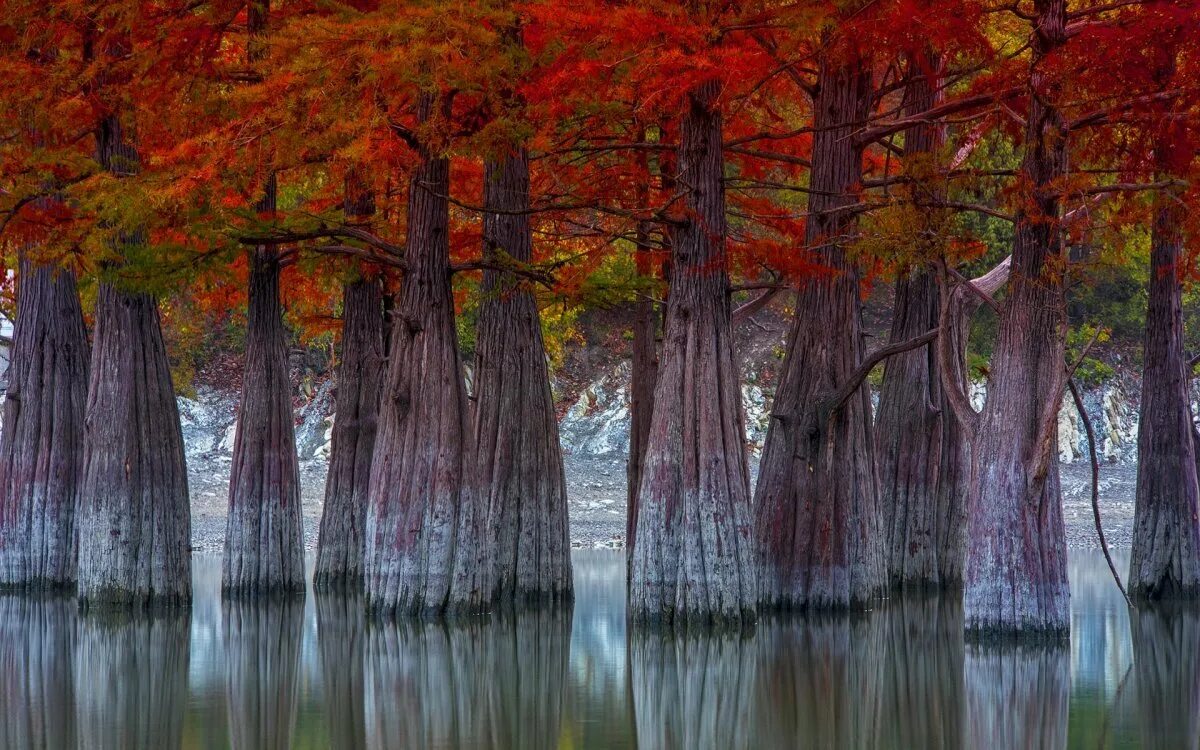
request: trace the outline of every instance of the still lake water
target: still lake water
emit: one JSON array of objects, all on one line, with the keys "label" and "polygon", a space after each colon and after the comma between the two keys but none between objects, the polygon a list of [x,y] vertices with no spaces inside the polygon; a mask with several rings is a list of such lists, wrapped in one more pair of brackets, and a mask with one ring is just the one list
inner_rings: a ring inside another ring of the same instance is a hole
[{"label": "still lake water", "polygon": [[627,634],[624,613],[624,558],[621,552],[577,551],[574,557],[577,597],[573,614],[539,615],[463,627],[365,622],[357,601],[309,595],[304,603],[223,607],[219,594],[219,559],[195,558],[195,605],[190,616],[129,621],[77,616],[73,600],[0,599],[0,739],[3,748],[720,748],[1196,748],[1200,742],[1200,613],[1130,617],[1098,553],[1076,552],[1070,562],[1073,591],[1071,642],[1058,648],[963,646],[960,610],[930,601],[896,601],[860,617],[760,623],[753,634],[681,638]]}]

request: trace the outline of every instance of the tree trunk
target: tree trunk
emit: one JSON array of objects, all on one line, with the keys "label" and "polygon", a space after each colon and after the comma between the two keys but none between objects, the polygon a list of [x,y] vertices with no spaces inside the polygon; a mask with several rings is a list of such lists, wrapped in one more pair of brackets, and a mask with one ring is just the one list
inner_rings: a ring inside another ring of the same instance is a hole
[{"label": "tree trunk", "polygon": [[[638,512],[637,500],[644,468],[645,453],[648,445],[658,371],[658,304],[648,295],[634,303],[634,316],[631,347],[630,402],[630,437],[627,464],[627,510],[626,555],[631,562],[636,533]],[[649,246],[650,232],[647,224],[643,222],[638,225],[635,261],[639,276],[648,279],[653,273]]]},{"label": "tree trunk", "polygon": [[856,370],[863,358],[859,274],[843,248],[854,232],[854,218],[844,207],[855,202],[862,169],[860,148],[855,145],[854,134],[866,115],[871,92],[869,67],[862,61],[839,65],[826,60],[821,63],[815,107],[812,164],[806,242],[832,272],[827,276],[810,280],[800,288],[788,349],[763,452],[756,496],[756,519],[761,552],[763,605],[783,609],[839,609],[862,606],[880,593],[884,580],[874,443],[868,388],[861,388],[826,420],[821,415],[824,400]]},{"label": "tree trunk", "polygon": [[[537,305],[531,291],[512,273],[488,269],[484,272],[476,349],[474,430],[481,501],[489,514],[490,538],[495,544],[495,585],[502,600],[519,604],[568,601],[573,597],[565,475]],[[486,165],[484,181],[484,257],[528,263],[531,258],[532,241],[529,220],[529,165],[524,149]]]},{"label": "tree trunk", "polygon": [[757,592],[752,543],[749,484],[738,368],[734,356],[730,313],[721,116],[715,108],[719,83],[712,80],[689,92],[678,154],[679,182],[689,185],[684,218],[673,236],[669,299],[661,362],[638,502],[636,541],[632,554],[628,609],[634,622],[684,625],[708,622],[735,624],[755,619]]},{"label": "tree trunk", "polygon": [[318,589],[341,587],[356,588],[362,581],[363,526],[365,518],[368,486],[377,427],[377,418],[385,364],[383,353],[383,310],[382,285],[378,279],[361,279],[344,287],[341,359],[338,368],[335,418],[313,585]]},{"label": "tree trunk", "polygon": [[[1181,258],[1184,252],[1182,225],[1186,218],[1180,187],[1158,197],[1152,232],[1139,434],[1139,457],[1129,587],[1130,596],[1136,600],[1194,598],[1200,595],[1200,484],[1197,467],[1197,436],[1190,404],[1190,371],[1184,345]],[[1167,179],[1180,173],[1194,155],[1177,124],[1163,127],[1155,143],[1155,166],[1160,178]],[[1173,59],[1159,75],[1165,86],[1172,79],[1174,66]]]},{"label": "tree trunk", "polygon": [[986,403],[979,417],[972,449],[973,469],[969,496],[968,553],[964,598],[965,628],[975,636],[1017,635],[1059,637],[1069,630],[1069,591],[1057,456],[1056,417],[1065,384],[1065,256],[1057,195],[1068,166],[1063,117],[1049,102],[1056,98],[1044,92],[1055,89],[1041,69],[1041,60],[1066,41],[1064,0],[1036,0],[1036,35],[1031,72],[1031,101],[1021,173],[1031,193],[1017,212],[1009,296],[1000,314],[998,340],[991,362]]},{"label": "tree trunk", "polygon": [[228,596],[291,593],[304,593],[303,531],[286,336],[279,300],[280,263],[274,248],[266,245],[252,251],[249,283],[247,342],[241,395],[232,459],[228,516],[221,591]]},{"label": "tree trunk", "polygon": [[294,597],[264,602],[254,602],[246,600],[226,600],[221,608],[225,651],[225,681],[229,728],[229,744],[232,750],[286,750],[293,746],[300,684],[300,657],[304,626],[304,605]]},{"label": "tree trunk", "polygon": [[18,272],[18,310],[14,328],[0,448],[0,590],[53,589],[68,587],[76,582],[77,556],[75,517],[82,465],[88,374],[88,342],[73,272],[36,264],[22,252]]},{"label": "tree trunk", "polygon": [[[78,510],[79,568],[78,594],[82,606],[141,607],[185,606],[191,601],[190,530],[190,498],[179,414],[156,301],[149,294],[127,291],[107,282],[101,284],[96,305],[94,339],[88,395],[83,474]],[[137,155],[123,139],[116,117],[105,119],[99,138],[102,164],[119,176],[136,169]]]},{"label": "tree trunk", "polygon": [[184,609],[164,615],[83,616],[79,621],[74,674],[76,689],[75,719],[82,746],[98,750],[166,750],[182,748],[184,720],[189,696],[188,689],[191,611]]},{"label": "tree trunk", "polygon": [[[381,399],[379,430],[369,486],[364,565],[367,608],[377,613],[403,615],[463,613],[485,609],[492,599],[489,546],[482,537],[486,519],[475,480],[476,458],[457,340],[450,278],[448,229],[449,161],[426,152],[412,176],[409,191],[405,273],[395,311],[386,384]],[[422,122],[431,117],[435,97],[424,95],[420,105]]]},{"label": "tree trunk", "polygon": [[[969,456],[965,436],[942,392],[935,346],[931,344],[913,351],[897,355],[887,360],[876,423],[885,563],[890,585],[900,589],[956,589],[962,586]],[[939,327],[941,303],[937,277],[922,260],[917,267],[902,271],[898,278],[889,343],[900,343]],[[909,63],[912,79],[906,87],[905,112],[912,117],[941,103],[940,59],[928,52]],[[904,131],[905,158],[918,180],[944,141],[944,124],[923,122]],[[939,197],[923,185],[916,185],[911,198],[916,207],[936,204]],[[958,361],[965,360],[966,336],[958,336],[953,348]],[[940,247],[915,247],[915,256],[924,259],[940,251]],[[958,382],[965,389],[965,363]],[[955,334],[966,325],[955,325]]]}]

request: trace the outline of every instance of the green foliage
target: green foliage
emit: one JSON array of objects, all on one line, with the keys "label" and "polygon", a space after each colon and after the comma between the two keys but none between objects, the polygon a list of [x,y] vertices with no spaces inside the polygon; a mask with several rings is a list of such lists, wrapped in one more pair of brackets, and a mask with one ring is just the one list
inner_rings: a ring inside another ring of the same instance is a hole
[{"label": "green foliage", "polygon": [[1075,379],[1086,387],[1095,387],[1107,381],[1115,375],[1114,369],[1109,365],[1089,355],[1095,351],[1095,347],[1110,341],[1111,329],[1101,328],[1088,324],[1084,324],[1068,330],[1066,355],[1069,363],[1074,364],[1085,352],[1090,353],[1079,362],[1075,372]]}]

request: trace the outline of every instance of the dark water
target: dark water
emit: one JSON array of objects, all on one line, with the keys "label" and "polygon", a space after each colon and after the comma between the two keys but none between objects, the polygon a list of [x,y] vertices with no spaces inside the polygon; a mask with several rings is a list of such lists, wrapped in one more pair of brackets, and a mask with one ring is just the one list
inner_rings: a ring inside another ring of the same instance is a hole
[{"label": "dark water", "polygon": [[861,617],[760,624],[753,635],[674,638],[627,634],[624,621],[623,558],[619,552],[576,553],[577,602],[571,616],[540,615],[465,627],[364,623],[357,601],[311,596],[301,605],[222,606],[219,596],[219,560],[198,558],[196,604],[190,616],[129,621],[77,616],[73,601],[0,600],[0,740],[3,748],[546,748],[637,747],[648,748],[1197,748],[1200,735],[1200,613],[1139,617],[1132,622],[1098,555],[1083,552],[1072,559],[1073,628],[1070,646],[979,648],[962,644],[960,611],[934,602],[897,602]]}]

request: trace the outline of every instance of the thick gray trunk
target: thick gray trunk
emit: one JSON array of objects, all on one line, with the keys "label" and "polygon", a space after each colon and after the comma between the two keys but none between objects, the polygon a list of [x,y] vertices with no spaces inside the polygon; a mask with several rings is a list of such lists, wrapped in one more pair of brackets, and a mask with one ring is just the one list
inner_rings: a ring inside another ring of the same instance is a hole
[{"label": "thick gray trunk", "polygon": [[75,514],[83,464],[84,423],[88,380],[88,343],[73,272],[33,263],[23,252],[18,269],[18,308],[13,337],[0,443],[0,590],[55,589],[75,584],[77,556]]},{"label": "thick gray trunk", "polygon": [[[480,500],[476,477],[476,456],[457,340],[449,263],[449,161],[426,153],[410,180],[406,252],[407,266],[394,314],[387,377],[381,400],[379,428],[369,486],[364,553],[364,575],[367,608],[377,613],[403,615],[463,613],[486,609],[494,597],[488,545],[483,538],[486,531],[486,509]],[[426,94],[421,101],[422,121],[431,117],[435,98]]]},{"label": "thick gray trunk", "polygon": [[[180,421],[156,300],[148,294],[125,290],[106,282],[100,285],[96,306],[84,445],[84,467],[78,507],[79,567],[78,596],[82,607],[156,608],[188,605],[191,599],[190,532],[190,500]],[[118,116],[103,119],[97,134],[99,161],[119,178],[137,172],[139,155],[126,139]],[[118,238],[118,244],[143,242],[141,230]]]},{"label": "thick gray trunk", "polygon": [[678,153],[679,174],[689,187],[683,221],[673,236],[669,302],[649,437],[637,505],[636,543],[631,552],[629,612],[634,622],[683,625],[710,622],[734,624],[755,619],[757,594],[753,549],[749,484],[738,368],[735,358],[730,313],[721,116],[714,108],[719,84],[714,81],[702,84],[689,94]]},{"label": "thick gray trunk", "polygon": [[859,273],[843,248],[854,234],[854,219],[845,207],[855,202],[862,171],[861,151],[854,143],[855,132],[868,110],[871,76],[867,64],[859,62],[836,65],[827,60],[822,62],[815,106],[811,185],[805,241],[833,273],[805,283],[800,289],[790,339],[763,452],[755,502],[764,606],[783,609],[840,609],[860,607],[879,595],[885,583],[875,456],[868,388],[860,388],[826,421],[821,415],[823,403],[859,366],[863,357]]},{"label": "thick gray trunk", "polygon": [[98,750],[168,750],[182,747],[184,718],[189,696],[188,689],[191,614],[187,609],[168,614],[151,616],[123,614],[81,617],[75,659],[76,706],[75,721],[84,746]]},{"label": "thick gray trunk", "polygon": [[225,650],[225,681],[230,747],[234,750],[287,750],[292,747],[300,684],[300,654],[304,620],[304,603],[292,597],[264,601],[226,600],[221,608]]},{"label": "thick gray trunk", "polygon": [[190,531],[190,501],[180,421],[156,301],[147,294],[124,292],[105,282],[100,287],[95,316],[95,335],[88,400],[83,479],[79,507],[79,600],[86,606],[150,607],[187,605],[191,600]]},{"label": "thick gray trunk", "polygon": [[[495,584],[502,601],[518,603],[569,601],[573,596],[564,469],[538,311],[532,292],[512,273],[490,270],[484,273],[476,349],[474,435],[478,453],[478,477],[481,499],[488,511],[495,564]],[[528,214],[529,202],[529,170],[527,154],[523,151],[486,164],[484,195],[484,223],[484,257],[528,263],[531,259],[532,241]]]},{"label": "thick gray trunk", "polygon": [[[1067,170],[1067,146],[1060,112],[1045,103],[1054,97],[1034,96],[1031,101],[1021,179],[1028,185],[1030,205],[1022,205],[1016,216],[1010,292],[1000,315],[998,341],[991,361],[986,403],[979,417],[972,453],[972,476],[969,496],[968,553],[964,596],[965,628],[976,636],[1061,637],[1069,630],[1069,592],[1054,421],[1065,385],[1065,251],[1059,217],[1059,185]],[[1036,41],[1030,85],[1035,92],[1050,86],[1038,62],[1065,41],[1065,0],[1038,0]]]},{"label": "thick gray trunk", "polygon": [[279,298],[279,259],[273,247],[256,247],[251,256],[246,354],[232,460],[226,537],[223,564],[222,591],[229,596],[304,592],[303,533],[287,344]]},{"label": "thick gray trunk", "polygon": [[345,286],[343,300],[343,328],[341,357],[338,368],[335,418],[314,578],[315,588],[356,587],[362,582],[362,551],[368,487],[378,421],[379,399],[384,377],[382,284],[378,279],[360,280]]}]

